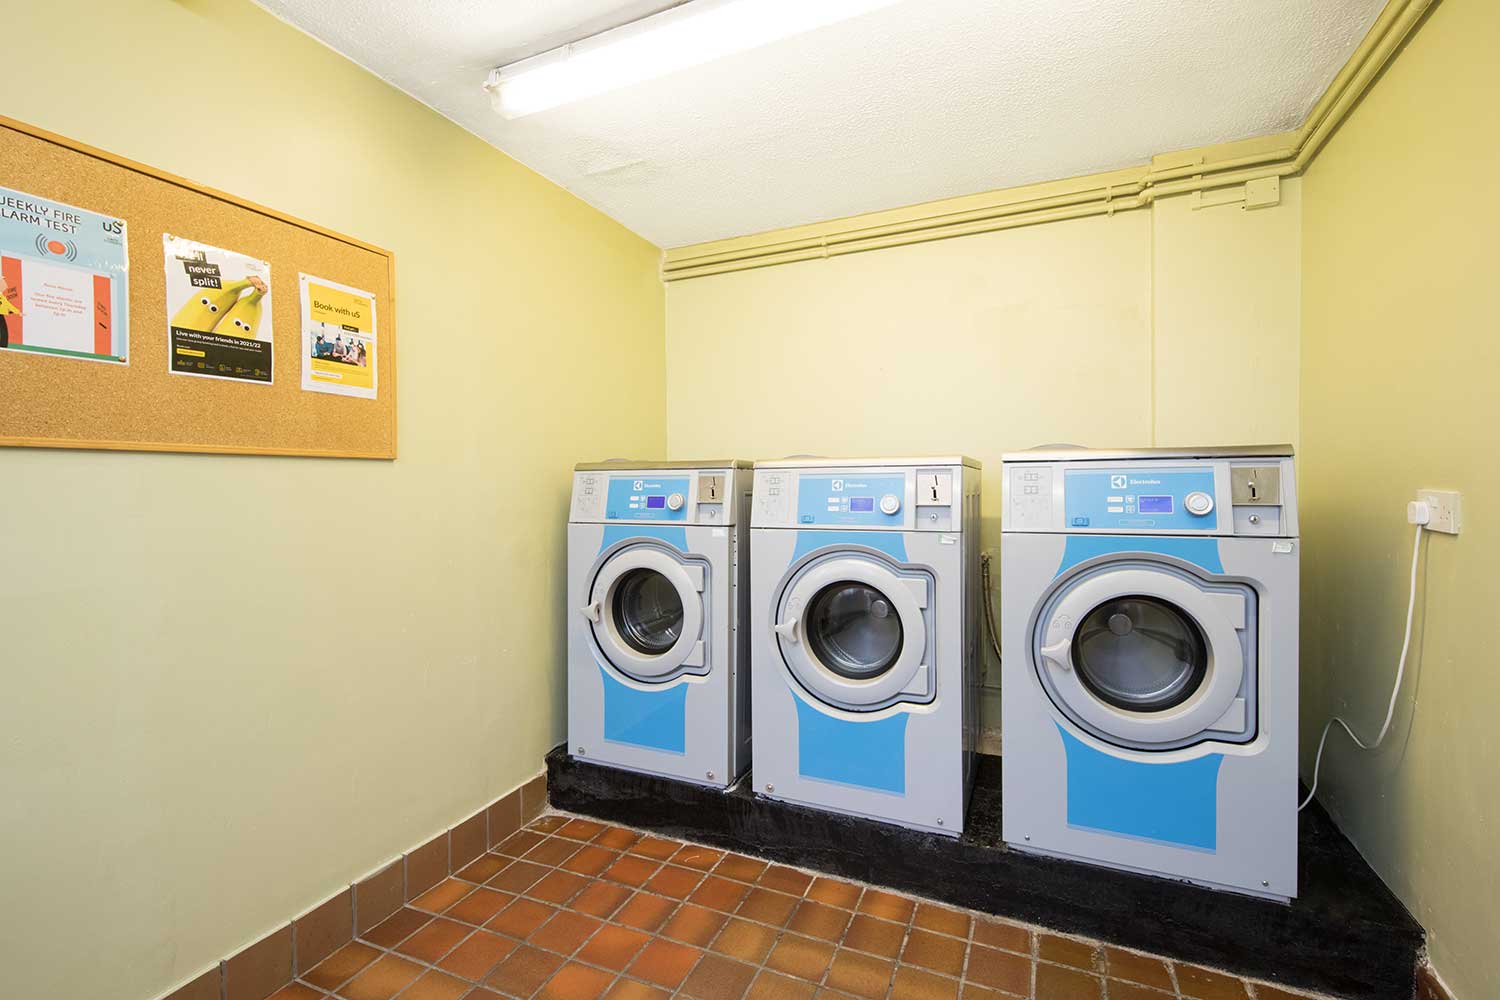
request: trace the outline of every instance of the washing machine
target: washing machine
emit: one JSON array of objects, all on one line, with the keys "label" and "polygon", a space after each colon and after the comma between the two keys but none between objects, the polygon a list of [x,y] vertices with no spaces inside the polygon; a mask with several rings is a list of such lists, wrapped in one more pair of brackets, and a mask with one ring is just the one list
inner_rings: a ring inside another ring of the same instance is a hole
[{"label": "washing machine", "polygon": [[1297,894],[1299,526],[1293,458],[1290,446],[1125,451],[1053,450],[1004,455],[1001,578],[1003,837],[1011,847],[1285,901]]},{"label": "washing machine", "polygon": [[972,458],[952,457],[854,460],[795,459],[756,463],[751,534],[751,618],[753,711],[761,738],[752,767],[754,789],[764,796],[955,836],[961,833],[971,781],[977,725],[980,466]]},{"label": "washing machine", "polygon": [[568,530],[568,751],[581,760],[718,787],[731,786],[748,766],[751,746],[747,613],[748,589],[747,538],[752,473],[749,461],[726,460],[701,462],[605,462],[576,466]]}]

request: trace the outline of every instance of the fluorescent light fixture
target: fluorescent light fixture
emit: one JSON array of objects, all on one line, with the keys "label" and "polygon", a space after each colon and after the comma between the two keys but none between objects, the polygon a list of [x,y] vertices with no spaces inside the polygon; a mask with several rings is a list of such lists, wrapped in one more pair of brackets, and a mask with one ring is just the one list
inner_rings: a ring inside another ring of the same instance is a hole
[{"label": "fluorescent light fixture", "polygon": [[507,118],[517,118],[660,77],[894,4],[900,0],[692,0],[654,15],[493,71],[484,85],[497,112]]}]

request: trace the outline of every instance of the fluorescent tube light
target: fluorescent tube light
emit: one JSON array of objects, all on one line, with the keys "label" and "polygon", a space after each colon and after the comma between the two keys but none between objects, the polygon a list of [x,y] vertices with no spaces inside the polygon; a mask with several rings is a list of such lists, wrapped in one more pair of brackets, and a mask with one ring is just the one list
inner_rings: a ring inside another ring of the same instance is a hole
[{"label": "fluorescent tube light", "polygon": [[484,86],[497,112],[507,118],[517,118],[663,76],[894,4],[900,0],[692,0],[660,13],[493,71]]}]

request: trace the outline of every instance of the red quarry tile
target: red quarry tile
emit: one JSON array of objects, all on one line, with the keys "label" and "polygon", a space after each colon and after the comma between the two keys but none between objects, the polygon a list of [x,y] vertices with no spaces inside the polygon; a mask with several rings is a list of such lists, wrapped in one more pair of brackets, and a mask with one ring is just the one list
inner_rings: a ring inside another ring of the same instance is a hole
[{"label": "red quarry tile", "polygon": [[395,955],[387,954],[368,966],[349,983],[340,988],[339,995],[346,1000],[389,1000],[416,979],[423,971],[422,966]]},{"label": "red quarry tile", "polygon": [[243,949],[225,962],[223,968],[225,996],[230,1000],[261,1000],[293,978],[293,933],[291,924],[287,924]]},{"label": "red quarry tile", "polygon": [[1043,963],[1037,963],[1034,1000],[1101,1000],[1103,993],[1102,979],[1074,968]]},{"label": "red quarry tile", "polygon": [[417,909],[438,913],[447,909],[475,889],[475,885],[464,880],[450,878],[439,883],[413,899],[408,905]]},{"label": "red quarry tile", "polygon": [[704,872],[669,864],[664,866],[648,880],[645,887],[649,891],[680,900],[690,894],[704,878]]},{"label": "red quarry tile", "polygon": [[913,921],[913,926],[938,933],[965,939],[969,936],[971,921],[969,915],[960,911],[930,903],[923,902],[918,905]]},{"label": "red quarry tile", "polygon": [[346,889],[293,921],[295,941],[296,972],[307,971],[353,938],[352,890]]},{"label": "red quarry tile", "polygon": [[344,946],[300,978],[315,986],[330,991],[336,989],[382,955],[379,950],[359,942],[354,942]]},{"label": "red quarry tile", "polygon": [[719,933],[728,919],[726,914],[689,904],[683,904],[659,932],[663,936],[697,947],[706,947]]},{"label": "red quarry tile", "polygon": [[447,909],[444,915],[452,919],[475,925],[482,925],[511,902],[514,898],[511,894],[487,888],[479,888]]},{"label": "red quarry tile", "polygon": [[[299,982],[292,982],[271,994],[267,1000],[322,1000],[327,994]],[[212,996],[216,999],[220,996],[216,987]],[[175,995],[167,1000],[178,1000]]]},{"label": "red quarry tile", "polygon": [[531,945],[564,955],[571,955],[602,926],[600,921],[584,915],[568,911],[561,911],[551,918],[548,922],[533,933],[528,940]]},{"label": "red quarry tile", "polygon": [[477,884],[482,884],[497,874],[510,863],[510,859],[500,855],[485,853],[457,873],[456,877]]},{"label": "red quarry tile", "polygon": [[776,943],[765,963],[768,968],[799,978],[815,982],[819,982],[834,956],[834,945],[790,934],[784,934]]},{"label": "red quarry tile", "polygon": [[570,908],[576,911],[600,918],[606,918],[612,915],[633,892],[629,887],[615,883],[597,880],[590,884],[571,901]]},{"label": "red quarry tile", "polygon": [[970,948],[965,975],[967,981],[1013,994],[1025,996],[1030,992],[1032,963],[1030,958],[973,944]]},{"label": "red quarry tile", "polygon": [[526,896],[561,905],[571,899],[590,883],[590,879],[570,872],[554,870],[526,890]]},{"label": "red quarry tile", "polygon": [[714,875],[750,883],[754,883],[768,867],[767,862],[741,855],[729,854],[713,868]]},{"label": "red quarry tile", "polygon": [[471,933],[476,928],[443,918],[437,918],[409,937],[395,949],[399,953],[429,964],[435,964]]},{"label": "red quarry tile", "polygon": [[667,991],[637,981],[621,979],[607,993],[605,1000],[666,1000],[670,995]]},{"label": "red quarry tile", "polygon": [[824,940],[836,942],[841,939],[851,919],[850,912],[818,903],[804,900],[797,907],[787,925],[788,929],[797,933]]},{"label": "red quarry tile", "polygon": [[688,900],[698,905],[725,912],[733,912],[748,893],[749,885],[716,876],[710,875],[689,895]]},{"label": "red quarry tile", "polygon": [[811,1000],[816,992],[816,988],[810,984],[798,981],[772,971],[761,971],[744,1000]]},{"label": "red quarry tile", "polygon": [[522,997],[529,997],[560,968],[565,960],[556,955],[523,945],[498,965],[485,979],[485,983],[507,994]]},{"label": "red quarry tile", "polygon": [[711,945],[712,950],[751,964],[759,964],[764,961],[777,939],[778,933],[775,929],[737,918],[731,918]]},{"label": "red quarry tile", "polygon": [[820,876],[814,879],[806,894],[807,899],[844,909],[854,910],[862,890],[861,886]]},{"label": "red quarry tile", "polygon": [[1177,983],[1182,996],[1194,1000],[1243,1000],[1249,995],[1242,980],[1217,971],[1190,965],[1176,964]]},{"label": "red quarry tile", "polygon": [[473,981],[481,980],[501,960],[510,954],[517,946],[514,941],[496,934],[481,930],[474,933],[438,963],[439,967],[463,978]]},{"label": "red quarry tile", "polygon": [[408,907],[404,907],[378,925],[362,935],[361,939],[383,948],[392,948],[434,918],[432,914]]},{"label": "red quarry tile", "polygon": [[456,871],[468,865],[483,855],[487,849],[487,824],[485,812],[481,811],[449,830],[451,868]]},{"label": "red quarry tile", "polygon": [[645,892],[636,892],[612,918],[615,922],[654,934],[659,929],[678,904],[673,900]]},{"label": "red quarry tile", "polygon": [[1029,929],[1002,921],[986,918],[980,918],[975,921],[972,939],[978,944],[1026,955],[1031,955],[1031,933]]},{"label": "red quarry tile", "polygon": [[607,829],[606,825],[593,821],[574,817],[556,831],[556,835],[582,842],[590,841],[601,834]]},{"label": "red quarry tile", "polygon": [[569,822],[569,818],[561,815],[552,814],[533,818],[527,825],[527,829],[551,834],[559,830]]},{"label": "red quarry tile", "polygon": [[635,887],[643,885],[660,867],[658,862],[644,857],[627,854],[623,856],[602,874],[602,878]]},{"label": "red quarry tile", "polygon": [[963,971],[966,946],[964,941],[929,931],[913,928],[908,936],[901,958],[903,963],[917,966],[946,975],[957,977]]},{"label": "red quarry tile", "polygon": [[537,995],[542,1000],[596,1000],[613,981],[614,976],[604,971],[576,963],[569,963],[561,968]]},{"label": "red quarry tile", "polygon": [[763,887],[800,897],[812,883],[813,877],[805,873],[789,867],[778,865],[771,865],[761,876],[757,883]]},{"label": "red quarry tile", "polygon": [[664,861],[681,849],[685,845],[680,841],[646,835],[628,848],[629,853],[660,861]]},{"label": "red quarry tile", "polygon": [[870,953],[882,958],[895,959],[899,954],[906,932],[904,926],[863,914],[854,917],[843,938],[843,945],[854,950]]},{"label": "red quarry tile", "polygon": [[826,978],[827,985],[851,995],[869,1000],[883,1000],[889,989],[896,963],[841,949],[835,956]]},{"label": "red quarry tile", "polygon": [[549,868],[529,862],[519,860],[514,862],[491,879],[487,884],[491,888],[518,894],[523,892],[551,871]]},{"label": "red quarry tile", "polygon": [[633,830],[622,827],[609,827],[595,838],[594,843],[605,848],[620,851],[625,850],[638,841],[643,835]]},{"label": "red quarry tile", "polygon": [[756,967],[741,963],[716,955],[706,955],[699,962],[682,986],[679,996],[699,1000],[737,1000],[744,995],[757,973]]},{"label": "red quarry tile", "polygon": [[444,973],[432,970],[423,975],[400,995],[401,1000],[459,1000],[471,990],[472,984]]},{"label": "red quarry tile", "polygon": [[736,910],[736,914],[746,919],[754,920],[779,927],[785,925],[799,905],[797,897],[755,886],[743,899]]},{"label": "red quarry tile", "polygon": [[1164,960],[1114,947],[1105,947],[1105,966],[1107,976],[1113,980],[1123,980],[1170,992],[1174,990],[1172,977]]},{"label": "red quarry tile", "polygon": [[892,984],[891,996],[905,1000],[957,1000],[959,993],[959,984],[957,980],[950,979],[904,965],[899,965]]},{"label": "red quarry tile", "polygon": [[716,849],[689,844],[683,847],[670,859],[672,864],[695,869],[701,871],[708,871],[723,859],[725,852]]},{"label": "red quarry tile", "polygon": [[551,836],[534,847],[523,856],[525,860],[550,867],[556,867],[577,852],[581,846],[579,842],[558,836]]},{"label": "red quarry tile", "polygon": [[858,903],[857,911],[900,923],[905,923],[910,919],[915,907],[914,901],[906,897],[868,887]]},{"label": "red quarry tile", "polygon": [[515,858],[520,857],[545,839],[544,835],[530,830],[521,830],[502,841],[495,849],[498,853]]},{"label": "red quarry tile", "polygon": [[619,856],[616,852],[597,846],[590,845],[584,847],[565,860],[560,867],[565,870],[590,877],[597,876],[615,862]]},{"label": "red quarry tile", "polygon": [[492,803],[488,810],[488,847],[493,848],[515,833],[521,826],[520,796],[517,790]]},{"label": "red quarry tile", "polygon": [[524,940],[541,925],[557,912],[554,908],[528,899],[517,899],[490,919],[485,925],[487,929],[501,933],[518,940]]},{"label": "red quarry tile", "polygon": [[671,990],[680,987],[703,953],[699,949],[657,938],[648,944],[629,967],[628,975]]},{"label": "red quarry tile", "polygon": [[1098,945],[1093,942],[1070,938],[1043,932],[1037,935],[1037,955],[1039,960],[1067,966],[1085,971],[1096,972],[1100,970],[1101,965]]},{"label": "red quarry tile", "polygon": [[587,963],[622,972],[650,939],[646,934],[628,928],[606,925],[597,932],[584,946],[578,954],[578,959]]}]

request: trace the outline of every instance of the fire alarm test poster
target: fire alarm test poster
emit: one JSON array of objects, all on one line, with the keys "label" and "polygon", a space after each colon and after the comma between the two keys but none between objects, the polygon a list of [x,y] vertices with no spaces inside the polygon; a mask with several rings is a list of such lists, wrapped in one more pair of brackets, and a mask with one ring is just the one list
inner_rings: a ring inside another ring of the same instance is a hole
[{"label": "fire alarm test poster", "polygon": [[271,264],[246,255],[165,234],[163,238],[169,342],[168,365],[171,373],[271,385],[273,380]]},{"label": "fire alarm test poster", "polygon": [[303,358],[301,386],[305,390],[371,399],[377,398],[378,381],[375,297],[370,293],[301,273]]},{"label": "fire alarm test poster", "polygon": [[128,365],[128,264],[125,221],[0,186],[0,350]]}]

